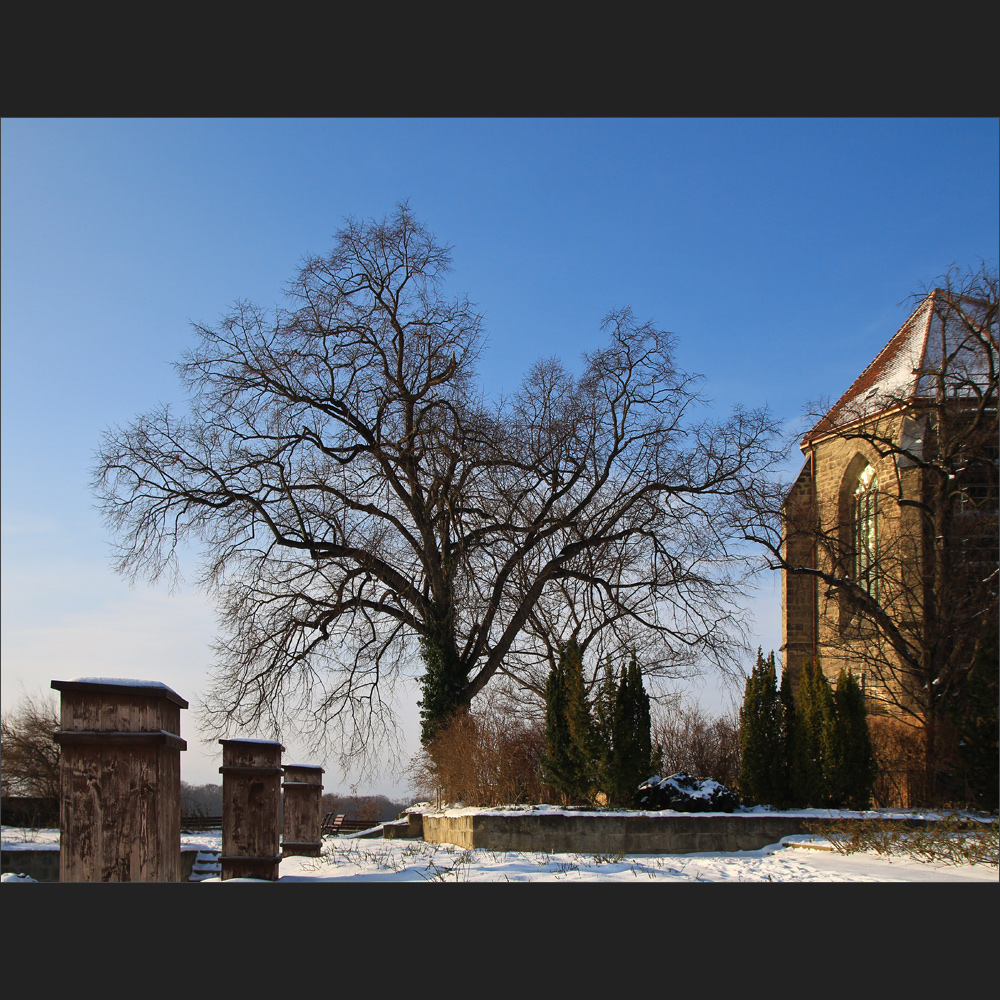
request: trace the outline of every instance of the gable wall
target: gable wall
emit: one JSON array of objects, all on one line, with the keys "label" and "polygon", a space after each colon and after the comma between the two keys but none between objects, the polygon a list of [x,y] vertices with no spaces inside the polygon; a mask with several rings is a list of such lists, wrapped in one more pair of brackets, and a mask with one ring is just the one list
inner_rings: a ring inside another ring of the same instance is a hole
[{"label": "gable wall", "polygon": [[[851,574],[852,504],[855,479],[867,461],[874,467],[879,483],[879,557],[885,595],[899,591],[902,580],[917,586],[921,546],[920,529],[915,512],[896,503],[897,495],[911,496],[920,487],[915,470],[898,471],[893,457],[880,458],[873,445],[860,439],[832,437],[816,442],[807,452],[807,461],[786,502],[786,524],[791,531],[785,557],[799,565],[814,566],[838,576]],[[830,585],[817,578],[785,571],[783,575],[783,665],[790,672],[795,690],[805,661],[817,659],[832,683],[843,669],[863,676],[867,694],[877,697],[882,679],[872,665],[871,649],[859,635],[857,618]],[[896,435],[899,419],[890,417],[880,430]],[[796,536],[793,527],[796,518],[802,518],[800,533]]]}]

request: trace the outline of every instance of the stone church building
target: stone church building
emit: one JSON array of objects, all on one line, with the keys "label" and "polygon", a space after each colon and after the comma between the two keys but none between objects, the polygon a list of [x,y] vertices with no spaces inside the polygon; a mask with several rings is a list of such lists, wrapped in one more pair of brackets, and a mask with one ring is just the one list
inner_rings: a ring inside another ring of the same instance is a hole
[{"label": "stone church building", "polygon": [[795,688],[805,662],[817,662],[832,682],[844,668],[861,681],[870,713],[893,715],[917,727],[928,726],[961,691],[985,625],[997,617],[997,303],[934,289],[847,390],[801,439],[804,464],[782,507],[783,662]]}]

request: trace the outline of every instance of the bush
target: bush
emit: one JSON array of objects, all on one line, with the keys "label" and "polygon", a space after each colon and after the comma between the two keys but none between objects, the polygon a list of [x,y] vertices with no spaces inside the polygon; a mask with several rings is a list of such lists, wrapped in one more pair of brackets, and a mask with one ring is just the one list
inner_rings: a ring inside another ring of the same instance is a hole
[{"label": "bush", "polygon": [[810,822],[809,832],[826,837],[836,851],[844,855],[865,851],[887,856],[906,856],[918,861],[960,865],[973,864],[1000,865],[1000,827],[997,820],[986,823],[951,814],[938,821],[912,824],[890,819],[851,819]]},{"label": "bush", "polygon": [[636,799],[639,808],[647,810],[670,810],[684,812],[733,812],[739,805],[739,797],[728,788],[711,778],[696,778],[683,772],[662,779],[653,777],[639,787]]},{"label": "bush", "polygon": [[544,726],[540,722],[526,721],[513,714],[490,692],[477,712],[456,714],[412,761],[409,773],[419,797],[482,806],[543,802],[549,800],[541,779],[541,761],[545,744]]}]

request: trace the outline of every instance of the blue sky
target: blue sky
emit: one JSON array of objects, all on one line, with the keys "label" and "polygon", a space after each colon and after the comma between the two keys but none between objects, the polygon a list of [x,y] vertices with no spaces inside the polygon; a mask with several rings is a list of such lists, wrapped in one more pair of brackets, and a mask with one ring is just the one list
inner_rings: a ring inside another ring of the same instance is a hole
[{"label": "blue sky", "polygon": [[[212,323],[239,297],[275,305],[305,254],[325,251],[346,216],[382,217],[401,199],[455,254],[449,291],[466,293],[484,313],[490,340],[482,371],[489,391],[510,390],[537,355],[558,355],[571,362],[600,342],[599,322],[610,309],[626,305],[677,335],[680,363],[706,376],[706,391],[721,414],[734,403],[768,404],[791,428],[808,400],[841,394],[907,317],[910,299],[953,264],[972,265],[998,256],[998,128],[996,119],[652,120],[110,120],[6,119],[2,125],[2,701],[6,712],[25,690],[37,694],[53,680],[84,675],[142,677],[164,681],[194,704],[205,682],[214,623],[210,605],[192,589],[129,588],[108,569],[108,540],[89,491],[90,470],[102,430],[181,396],[171,365],[192,341],[191,321]],[[191,782],[219,781],[217,745],[202,746],[190,712],[184,714],[183,778]],[[774,582],[763,580],[761,593],[749,597],[764,650],[780,645],[780,600]],[[693,693],[712,705],[726,700],[710,676]],[[416,747],[415,712],[406,721],[411,751]],[[328,788],[340,778],[331,760]]]}]

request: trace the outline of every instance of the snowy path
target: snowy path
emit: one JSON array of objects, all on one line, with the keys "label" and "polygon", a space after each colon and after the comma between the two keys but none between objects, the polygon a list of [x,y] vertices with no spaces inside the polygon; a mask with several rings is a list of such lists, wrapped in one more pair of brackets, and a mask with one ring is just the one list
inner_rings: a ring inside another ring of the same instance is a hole
[{"label": "snowy path", "polygon": [[[326,837],[321,858],[289,858],[281,863],[278,883],[329,882],[643,882],[647,883],[790,882],[974,882],[999,884],[998,868],[981,865],[952,866],[899,859],[888,860],[873,854],[840,855],[832,851],[775,845],[759,851],[676,855],[594,855],[478,850],[466,851],[451,845],[437,845],[416,841]],[[220,833],[182,835],[182,842],[221,850]],[[36,842],[58,843],[58,830],[34,832]],[[4,828],[4,847],[13,846],[13,832]],[[219,879],[207,879],[202,884],[211,884]]]}]

